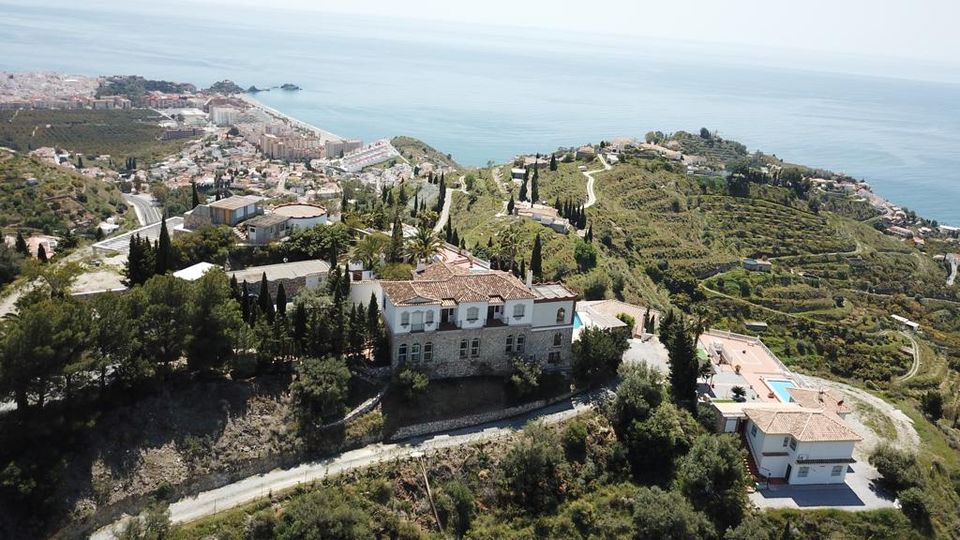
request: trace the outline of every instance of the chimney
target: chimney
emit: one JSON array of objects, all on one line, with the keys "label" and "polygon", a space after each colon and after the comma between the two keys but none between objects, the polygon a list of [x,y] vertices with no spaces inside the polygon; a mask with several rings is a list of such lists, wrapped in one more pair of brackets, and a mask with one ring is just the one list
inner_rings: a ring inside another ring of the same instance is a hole
[{"label": "chimney", "polygon": [[533,277],[532,270],[528,269],[526,273],[525,280],[526,287],[529,289],[532,289],[532,281]]}]

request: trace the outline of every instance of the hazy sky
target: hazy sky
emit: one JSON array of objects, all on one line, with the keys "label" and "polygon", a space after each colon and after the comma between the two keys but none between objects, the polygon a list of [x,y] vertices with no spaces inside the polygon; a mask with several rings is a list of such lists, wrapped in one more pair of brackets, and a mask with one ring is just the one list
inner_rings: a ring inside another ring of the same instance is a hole
[{"label": "hazy sky", "polygon": [[[607,0],[598,2],[559,0],[364,0],[360,1],[294,0],[272,0],[268,5],[343,13],[538,27],[608,34],[613,33],[649,37],[805,50],[846,55],[863,55],[914,59],[930,62],[955,64],[960,38],[955,26],[960,17],[960,0]],[[241,3],[260,6],[267,5],[261,0],[189,0],[195,2]]]}]

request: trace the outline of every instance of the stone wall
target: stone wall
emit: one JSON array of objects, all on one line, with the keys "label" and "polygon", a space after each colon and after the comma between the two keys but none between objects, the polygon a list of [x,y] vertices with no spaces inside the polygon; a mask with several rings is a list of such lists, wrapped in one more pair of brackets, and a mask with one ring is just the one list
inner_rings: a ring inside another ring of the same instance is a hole
[{"label": "stone wall", "polygon": [[547,400],[541,400],[505,409],[450,419],[400,427],[392,434],[386,438],[390,441],[397,441],[413,437],[454,430],[478,425],[523,415],[570,398],[574,393],[567,393]]},{"label": "stone wall", "polygon": [[[398,360],[398,352],[401,345],[407,345],[407,361],[405,365],[423,372],[433,379],[465,377],[480,375],[506,375],[513,372],[512,359],[518,355],[541,364],[545,371],[568,370],[571,365],[572,327],[533,329],[528,326],[499,326],[474,329],[464,329],[406,334],[391,336],[391,350],[392,366],[395,371],[402,368]],[[432,360],[426,362],[423,358],[423,350],[427,343],[432,344],[433,351]],[[471,343],[474,338],[480,338],[479,356],[471,356]],[[521,334],[525,339],[524,350],[522,354],[516,352],[516,340]],[[413,344],[420,345],[420,360],[416,363],[411,356]],[[549,354],[552,350],[560,353],[560,361],[548,364]],[[462,339],[467,341],[467,358],[460,358],[460,348]],[[507,337],[513,335],[513,352],[506,352]],[[560,346],[554,346],[554,336],[560,333]]]}]

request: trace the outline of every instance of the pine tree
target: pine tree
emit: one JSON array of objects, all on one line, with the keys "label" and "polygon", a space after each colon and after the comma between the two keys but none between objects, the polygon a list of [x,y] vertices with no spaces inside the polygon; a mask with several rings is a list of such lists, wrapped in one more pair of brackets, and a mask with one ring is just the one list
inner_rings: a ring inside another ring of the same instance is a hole
[{"label": "pine tree", "polygon": [[534,281],[539,282],[543,281],[542,262],[542,242],[541,235],[538,233],[535,239],[532,251],[531,258],[530,269],[532,273]]},{"label": "pine tree", "polygon": [[266,316],[268,321],[272,324],[275,314],[275,307],[269,291],[269,287],[267,278],[265,272],[263,272],[259,292],[258,305],[262,313]]},{"label": "pine tree", "polygon": [[515,202],[512,193],[509,201],[507,205],[507,211],[508,215],[512,215],[514,214],[515,206]]},{"label": "pine tree", "polygon": [[155,258],[156,269],[154,274],[162,275],[173,269],[172,266],[172,246],[169,234],[166,225],[165,216],[161,223],[160,231]]},{"label": "pine tree", "polygon": [[284,286],[282,282],[278,284],[276,300],[276,312],[278,316],[282,317],[286,317],[286,312],[287,300]]},{"label": "pine tree", "polygon": [[46,251],[43,244],[39,244],[37,251],[37,259],[42,263],[46,263],[48,260],[47,256]]},{"label": "pine tree", "polygon": [[199,192],[198,194],[197,186],[195,181],[191,181],[192,195],[192,208],[196,208],[200,203]]},{"label": "pine tree", "polygon": [[30,256],[29,248],[25,239],[21,231],[18,230],[15,243],[15,250],[22,255],[26,257]]},{"label": "pine tree", "polygon": [[555,172],[558,168],[556,156],[556,154],[552,154],[551,156],[550,165],[550,170]]}]

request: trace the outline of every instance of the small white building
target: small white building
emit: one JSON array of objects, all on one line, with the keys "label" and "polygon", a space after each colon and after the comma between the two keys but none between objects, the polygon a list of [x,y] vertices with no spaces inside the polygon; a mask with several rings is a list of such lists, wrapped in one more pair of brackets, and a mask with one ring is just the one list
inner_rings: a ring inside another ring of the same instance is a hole
[{"label": "small white building", "polygon": [[814,410],[801,407],[791,409],[758,407],[743,408],[746,416],[745,435],[749,450],[761,476],[773,479],[781,479],[790,484],[835,484],[844,482],[849,464],[854,463],[853,454],[855,444],[863,439],[834,414],[823,410]]}]

